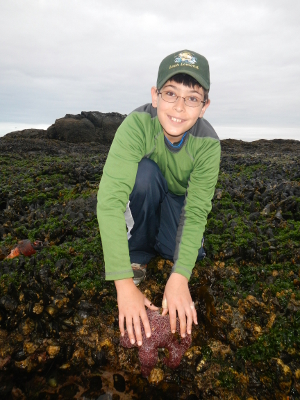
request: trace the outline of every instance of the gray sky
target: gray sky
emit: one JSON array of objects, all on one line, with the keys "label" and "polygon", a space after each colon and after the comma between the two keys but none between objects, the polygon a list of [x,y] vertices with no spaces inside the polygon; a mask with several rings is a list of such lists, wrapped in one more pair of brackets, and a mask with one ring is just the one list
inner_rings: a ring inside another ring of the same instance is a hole
[{"label": "gray sky", "polygon": [[92,111],[128,113],[138,106],[150,101],[150,89],[155,83],[159,63],[167,54],[184,49],[192,50],[204,55],[210,63],[211,79],[211,105],[205,116],[221,135],[226,131],[228,136],[242,139],[251,136],[261,136],[269,132],[271,136],[300,139],[300,47],[299,0],[253,0],[249,2],[238,0],[153,0],[149,2],[138,0],[0,0],[0,135],[12,130],[38,125],[46,127],[67,113],[75,114],[84,111]]}]

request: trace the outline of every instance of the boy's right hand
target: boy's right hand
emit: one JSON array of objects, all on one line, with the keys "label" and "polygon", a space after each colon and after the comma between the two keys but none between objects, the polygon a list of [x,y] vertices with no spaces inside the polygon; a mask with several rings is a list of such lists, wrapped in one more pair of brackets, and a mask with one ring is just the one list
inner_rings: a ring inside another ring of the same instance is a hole
[{"label": "boy's right hand", "polygon": [[[126,326],[129,338],[133,345],[137,339],[138,346],[142,346],[142,336],[140,322],[140,317],[143,324],[146,336],[151,337],[151,331],[149,321],[146,313],[145,306],[146,306],[152,310],[158,310],[140,291],[135,285],[132,278],[126,278],[128,279],[116,280],[115,282],[119,312],[119,326],[121,334],[123,337],[125,332],[124,326],[124,322],[126,319]],[[132,331],[134,326],[134,332]],[[136,339],[134,333],[135,331]]]}]

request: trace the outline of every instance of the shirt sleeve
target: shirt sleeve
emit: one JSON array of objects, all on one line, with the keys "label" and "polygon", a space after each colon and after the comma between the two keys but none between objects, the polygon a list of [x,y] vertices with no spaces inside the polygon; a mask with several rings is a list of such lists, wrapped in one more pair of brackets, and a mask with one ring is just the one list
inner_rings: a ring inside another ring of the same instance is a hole
[{"label": "shirt sleeve", "polygon": [[136,113],[131,113],[123,122],[118,129],[110,149],[105,165],[102,178],[99,187],[97,199],[97,215],[102,243],[105,264],[106,280],[115,280],[128,278],[133,276],[130,260],[126,226],[124,214],[129,198],[134,186],[138,167],[138,164],[145,154],[144,125]]},{"label": "shirt sleeve", "polygon": [[177,272],[189,279],[196,261],[201,244],[208,215],[212,207],[211,203],[218,177],[220,162],[220,155],[221,149],[219,140],[208,138],[198,140],[203,140],[203,144],[199,150],[194,161],[194,167],[189,179],[184,205],[181,215],[177,233],[173,267],[172,272]]}]

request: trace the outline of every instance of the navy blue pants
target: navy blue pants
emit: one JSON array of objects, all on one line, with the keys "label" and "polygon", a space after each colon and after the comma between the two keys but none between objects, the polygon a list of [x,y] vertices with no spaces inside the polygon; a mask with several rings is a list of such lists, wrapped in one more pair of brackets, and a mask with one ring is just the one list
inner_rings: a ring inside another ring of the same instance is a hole
[{"label": "navy blue pants", "polygon": [[[131,263],[147,264],[153,257],[159,254],[164,258],[174,261],[173,256],[175,251],[176,237],[181,211],[184,204],[185,196],[178,196],[173,194],[168,191],[167,183],[158,166],[154,161],[144,158],[139,164],[134,188],[129,198],[129,205],[125,213],[125,217],[128,228],[129,250]],[[201,260],[206,256],[203,247],[200,247],[197,260]]]}]

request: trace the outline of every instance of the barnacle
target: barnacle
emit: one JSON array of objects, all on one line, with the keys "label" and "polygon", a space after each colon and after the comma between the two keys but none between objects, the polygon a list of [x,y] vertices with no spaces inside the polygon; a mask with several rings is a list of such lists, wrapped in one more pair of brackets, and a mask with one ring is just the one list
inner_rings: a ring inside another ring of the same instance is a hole
[{"label": "barnacle", "polygon": [[150,373],[149,379],[149,383],[151,384],[158,385],[164,378],[164,373],[162,369],[158,368],[153,368]]},{"label": "barnacle", "polygon": [[49,345],[46,349],[47,352],[50,357],[50,358],[54,358],[60,351],[60,346],[56,345]]},{"label": "barnacle", "polygon": [[208,341],[208,343],[214,357],[220,357],[224,360],[226,357],[232,353],[230,346],[223,344],[219,341],[212,339]]}]

